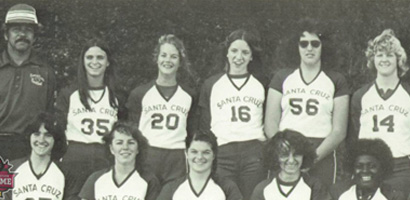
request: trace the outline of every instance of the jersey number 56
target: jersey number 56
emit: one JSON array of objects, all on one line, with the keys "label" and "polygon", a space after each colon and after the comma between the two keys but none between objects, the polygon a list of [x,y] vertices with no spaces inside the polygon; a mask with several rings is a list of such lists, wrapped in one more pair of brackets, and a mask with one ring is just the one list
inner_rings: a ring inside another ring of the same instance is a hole
[{"label": "jersey number 56", "polygon": [[[289,100],[289,104],[292,108],[291,107],[291,112],[296,115],[300,115],[304,110],[303,105],[303,99],[301,98],[290,98]],[[315,99],[308,99],[305,104],[305,111],[307,115],[312,116],[317,114],[319,110],[318,105],[319,105],[319,101]]]}]

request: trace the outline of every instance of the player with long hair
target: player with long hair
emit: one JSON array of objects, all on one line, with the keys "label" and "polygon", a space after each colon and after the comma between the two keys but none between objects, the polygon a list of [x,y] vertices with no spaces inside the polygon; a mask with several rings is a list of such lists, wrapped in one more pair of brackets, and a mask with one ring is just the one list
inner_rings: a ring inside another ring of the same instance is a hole
[{"label": "player with long hair", "polygon": [[277,131],[281,131],[287,129],[291,129],[302,133],[312,141],[315,145],[317,156],[316,163],[310,171],[311,175],[316,176],[321,179],[323,183],[329,185],[335,183],[337,169],[336,154],[335,150],[344,139],[346,135],[349,98],[349,88],[346,79],[339,73],[328,69],[332,58],[330,53],[331,49],[326,42],[329,38],[319,29],[323,28],[320,24],[312,20],[302,20],[298,25],[299,29],[290,47],[295,55],[298,48],[299,62],[296,68],[286,68],[278,71],[272,79],[269,88],[266,105],[265,118],[265,132],[269,138],[273,137]]},{"label": "player with long hair", "polygon": [[409,160],[410,152],[410,85],[401,81],[401,77],[408,71],[406,52],[392,30],[388,28],[368,43],[366,54],[368,68],[376,71],[376,79],[355,92],[352,98],[351,115],[351,123],[350,138],[377,138],[383,140],[391,149],[394,159],[394,167],[392,175],[386,178],[385,182],[394,188],[404,191],[407,195],[410,191],[410,158]]},{"label": "player with long hair", "polygon": [[78,193],[86,179],[92,172],[109,166],[109,162],[105,155],[105,149],[103,140],[103,136],[109,133],[113,124],[117,121],[117,117],[119,106],[114,87],[114,74],[115,64],[109,49],[106,43],[99,39],[91,39],[85,43],[81,52],[80,63],[78,67],[77,82],[61,91],[57,99],[56,109],[62,119],[63,123],[66,128],[66,134],[68,142],[68,149],[62,160],[64,168],[75,178]]},{"label": "player with long hair", "polygon": [[165,185],[160,194],[157,200],[188,199],[210,199],[217,200],[221,199],[232,200],[241,200],[242,198],[241,194],[237,186],[231,180],[219,178],[216,174],[217,166],[218,145],[216,137],[210,132],[197,131],[193,134],[188,136],[185,141],[186,143],[186,157],[189,168],[188,174]]},{"label": "player with long hair", "polygon": [[194,92],[180,79],[184,78],[193,77],[190,66],[186,50],[182,41],[174,35],[168,34],[160,37],[154,51],[154,60],[158,69],[158,74],[155,80],[140,86],[132,90],[127,102],[126,106],[128,110],[130,120],[139,124],[139,129],[148,140],[150,145],[147,151],[147,158],[144,168],[151,170],[158,178],[162,185],[185,174],[186,172],[184,150],[184,140],[187,135],[187,128],[194,126],[192,110],[194,110]]},{"label": "player with long hair", "polygon": [[302,171],[311,168],[317,155],[316,154],[315,149],[307,138],[298,132],[287,129],[277,133],[274,137],[270,139],[268,143],[265,147],[264,158],[266,167],[270,170],[271,176],[257,185],[252,195],[251,200],[289,199],[308,200],[331,200],[330,196],[327,191],[327,188],[323,186],[319,179],[310,176]]},{"label": "player with long hair", "polygon": [[203,130],[211,130],[218,137],[219,153],[217,158],[218,164],[218,175],[232,180],[238,185],[245,199],[249,198],[256,184],[260,182],[266,176],[261,162],[262,142],[265,138],[263,130],[263,110],[265,98],[265,91],[264,87],[258,79],[252,74],[255,68],[261,68],[260,55],[261,48],[259,47],[260,39],[255,33],[250,31],[239,29],[231,33],[223,44],[223,61],[226,71],[213,76],[207,79],[202,86],[199,103],[200,111],[200,128]]},{"label": "player with long hair", "polygon": [[110,154],[113,158],[114,162],[113,166],[93,173],[87,180],[82,189],[79,195],[83,200],[106,199],[136,199],[155,200],[159,192],[160,188],[159,181],[152,173],[144,171],[142,166],[146,158],[146,152],[148,145],[147,141],[139,131],[137,127],[129,123],[118,121],[114,125],[110,133],[104,136],[105,143],[109,150]]}]

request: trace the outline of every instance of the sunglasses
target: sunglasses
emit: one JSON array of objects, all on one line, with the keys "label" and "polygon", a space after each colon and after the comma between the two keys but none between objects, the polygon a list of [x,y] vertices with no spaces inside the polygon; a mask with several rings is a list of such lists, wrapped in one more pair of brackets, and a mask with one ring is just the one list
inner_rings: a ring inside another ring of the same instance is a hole
[{"label": "sunglasses", "polygon": [[301,40],[303,41],[299,41],[299,46],[302,48],[307,48],[307,47],[309,44],[310,42],[310,45],[314,48],[318,48],[321,44],[322,43],[318,40],[306,41],[308,40]]}]

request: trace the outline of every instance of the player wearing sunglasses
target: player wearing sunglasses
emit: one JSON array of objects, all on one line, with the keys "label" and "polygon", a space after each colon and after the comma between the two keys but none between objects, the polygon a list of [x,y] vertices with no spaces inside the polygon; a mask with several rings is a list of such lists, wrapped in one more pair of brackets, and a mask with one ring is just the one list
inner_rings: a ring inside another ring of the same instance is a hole
[{"label": "player wearing sunglasses", "polygon": [[329,51],[323,43],[325,38],[318,29],[318,23],[311,20],[305,20],[300,22],[300,29],[292,47],[296,47],[295,43],[298,41],[298,49],[300,58],[299,67],[296,69],[284,69],[277,72],[271,81],[269,88],[265,116],[265,132],[269,138],[273,137],[278,131],[282,131],[286,129],[291,129],[301,132],[315,144],[316,152],[318,156],[313,167],[309,172],[312,175],[319,177],[324,183],[329,185],[335,182],[337,168],[335,150],[344,139],[346,134],[349,94],[349,88],[345,79],[342,75],[336,72],[327,70],[329,63],[324,59],[329,59],[328,54],[322,60],[322,51]]}]

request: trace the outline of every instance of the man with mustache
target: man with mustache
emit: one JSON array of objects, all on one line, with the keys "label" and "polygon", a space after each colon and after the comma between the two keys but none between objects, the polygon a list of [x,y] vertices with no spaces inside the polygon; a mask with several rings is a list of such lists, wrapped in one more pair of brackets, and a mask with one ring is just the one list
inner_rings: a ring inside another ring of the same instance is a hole
[{"label": "man with mustache", "polygon": [[18,4],[11,7],[7,13],[2,28],[6,45],[0,56],[0,156],[4,159],[14,160],[25,155],[23,137],[21,136],[23,131],[36,115],[41,112],[52,108],[55,85],[55,77],[53,69],[39,59],[39,55],[33,50],[33,45],[35,41],[40,25],[37,20],[36,11],[32,6],[25,4]]}]

